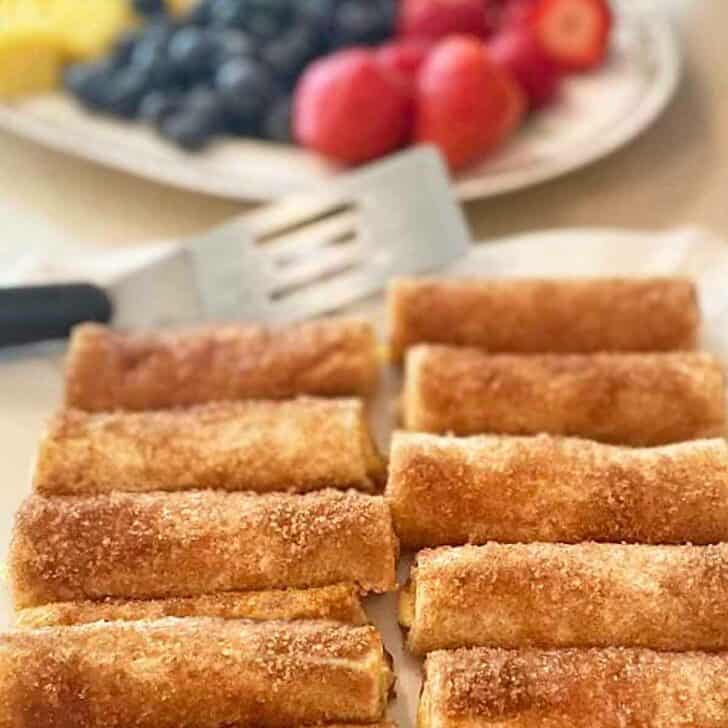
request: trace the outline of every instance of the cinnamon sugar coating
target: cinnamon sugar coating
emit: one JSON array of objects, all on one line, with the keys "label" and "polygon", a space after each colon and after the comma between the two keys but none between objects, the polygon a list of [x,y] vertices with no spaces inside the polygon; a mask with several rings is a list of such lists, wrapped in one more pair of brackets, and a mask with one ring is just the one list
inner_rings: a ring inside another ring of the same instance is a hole
[{"label": "cinnamon sugar coating", "polygon": [[646,449],[610,446],[586,440],[548,436],[520,437],[477,436],[462,438],[437,436],[432,434],[397,432],[392,441],[386,497],[392,511],[396,531],[404,548],[474,543],[543,541],[577,543],[583,541],[708,544],[728,540],[728,447],[724,439],[700,440]]},{"label": "cinnamon sugar coating", "polygon": [[88,413],[78,410],[63,410],[54,417],[40,445],[34,480],[35,490],[46,495],[85,495],[120,490],[132,492],[204,489],[305,492],[331,487],[376,492],[384,481],[385,467],[368,430],[362,401],[354,399],[317,399],[304,397],[289,401],[252,400],[237,402],[216,402],[184,409],[143,412]]},{"label": "cinnamon sugar coating", "polygon": [[372,327],[364,321],[353,319],[328,319],[271,329],[256,324],[244,325],[228,324],[188,330],[122,334],[99,324],[83,324],[75,328],[70,341],[66,365],[66,406],[91,411],[164,409],[213,401],[256,398],[279,399],[304,394],[327,396],[368,395],[374,387],[378,371],[375,336]]},{"label": "cinnamon sugar coating", "polygon": [[0,635],[0,728],[187,728],[283,728],[321,722],[370,722],[382,720],[392,680],[379,635],[374,628],[337,625],[329,622],[252,622],[216,619],[166,619],[157,621],[98,623],[84,626],[12,631]]},{"label": "cinnamon sugar coating", "polygon": [[533,543],[527,544],[489,544],[482,546],[445,547],[419,552],[410,582],[402,594],[402,621],[409,625],[408,645],[416,655],[439,649],[473,646],[516,648],[533,646],[547,648],[621,646],[673,650],[728,651],[728,544],[705,546],[658,546],[584,543],[575,545]]},{"label": "cinnamon sugar coating", "polygon": [[512,279],[488,280],[479,279],[402,278],[391,282],[388,293],[391,344],[394,358],[399,361],[407,348],[419,343],[436,343],[475,347],[492,352],[529,353],[583,353],[603,351],[659,351],[695,349],[700,319],[695,286],[690,280],[677,278]]},{"label": "cinnamon sugar coating", "polygon": [[564,726],[572,728],[721,728],[728,725],[728,654],[660,653],[647,650],[618,648],[552,651],[476,648],[429,654],[425,666],[426,680],[419,711],[418,728],[553,728]]},{"label": "cinnamon sugar coating", "polygon": [[381,497],[329,490],[304,495],[231,493],[219,491],[193,491],[178,493],[113,494],[85,497],[28,497],[17,514],[9,558],[12,586],[16,609],[61,601],[96,600],[108,598],[140,599],[203,595],[223,591],[318,587],[343,582],[353,582],[364,592],[385,592],[396,586],[395,565],[398,547],[388,507]]},{"label": "cinnamon sugar coating", "polygon": [[367,624],[368,620],[362,606],[358,589],[351,584],[339,584],[331,586],[299,590],[295,589],[252,592],[229,592],[193,597],[180,597],[161,600],[131,600],[109,599],[98,601],[61,602],[22,610],[16,615],[16,627],[36,629],[44,627],[67,626],[104,621],[125,621],[154,620],[169,617],[217,617],[225,619],[246,619],[258,621],[275,620],[328,620],[357,625]]},{"label": "cinnamon sugar coating", "polygon": [[583,437],[609,443],[636,446],[648,446],[724,435],[725,401],[723,372],[718,361],[708,354],[687,352],[648,354],[534,355],[489,355],[477,350],[423,345],[409,350],[406,363],[403,409],[405,429],[463,435],[484,433],[526,435],[543,433]]}]

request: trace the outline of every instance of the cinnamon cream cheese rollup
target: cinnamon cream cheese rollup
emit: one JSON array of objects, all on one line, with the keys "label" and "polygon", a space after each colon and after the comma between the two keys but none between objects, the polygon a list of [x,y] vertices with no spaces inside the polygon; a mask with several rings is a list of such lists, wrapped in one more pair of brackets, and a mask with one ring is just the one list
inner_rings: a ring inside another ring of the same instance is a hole
[{"label": "cinnamon cream cheese rollup", "polygon": [[35,490],[46,495],[76,495],[102,493],[118,490],[134,492],[203,489],[304,492],[330,487],[375,492],[381,489],[386,469],[370,435],[361,400],[301,398],[289,401],[217,402],[185,409],[144,412],[85,413],[79,410],[64,410],[55,417],[41,443],[34,479]]},{"label": "cinnamon cream cheese rollup", "polygon": [[403,413],[405,429],[463,435],[486,433],[522,435],[545,433],[577,436],[616,444],[648,446],[723,435],[725,408],[723,373],[717,360],[710,355],[697,353],[557,355],[531,356],[489,355],[477,350],[435,346],[417,346],[407,353]]},{"label": "cinnamon cream cheese rollup", "polygon": [[664,653],[619,648],[557,651],[481,649],[435,652],[428,656],[425,665],[425,680],[419,706],[418,728],[553,728],[558,725],[573,728],[624,728],[628,726],[651,728],[717,728],[728,725],[728,654]]},{"label": "cinnamon cream cheese rollup", "polygon": [[475,347],[492,352],[527,353],[585,353],[603,351],[663,351],[696,348],[700,316],[695,286],[690,280],[677,278],[511,279],[492,280],[432,278],[411,279],[393,280],[388,291],[389,326],[393,356],[398,361],[407,348],[418,343],[436,343]]},{"label": "cinnamon cream cheese rollup", "polygon": [[97,324],[82,324],[74,329],[69,346],[66,367],[66,406],[88,411],[160,409],[223,400],[288,398],[300,394],[327,396],[368,395],[376,383],[378,367],[375,335],[369,323],[353,319],[327,319],[272,330],[259,325],[223,325],[179,331],[122,334]]},{"label": "cinnamon cream cheese rollup", "polygon": [[327,622],[251,622],[204,618],[179,619],[169,618],[157,621],[98,623],[84,626],[12,631],[0,635],[0,728],[106,728],[110,726],[145,728],[283,728],[323,722],[371,722],[383,719],[393,677],[379,636],[374,628],[337,625]]},{"label": "cinnamon cream cheese rollup", "polygon": [[409,630],[408,645],[415,654],[467,646],[487,646],[513,648],[532,646],[545,648],[620,646],[673,650],[728,650],[728,544],[709,546],[663,546],[603,544],[490,544],[483,546],[446,547],[419,552],[408,586],[401,592],[400,621]]},{"label": "cinnamon cream cheese rollup", "polygon": [[396,586],[395,565],[398,547],[388,507],[381,497],[327,490],[305,495],[228,493],[221,491],[192,491],[181,493],[109,494],[104,496],[47,498],[35,495],[26,500],[17,514],[9,560],[16,609],[61,601],[98,600],[106,598],[151,599],[212,594],[216,592],[316,587],[352,581],[364,592],[387,592]]},{"label": "cinnamon cream cheese rollup", "polygon": [[257,621],[276,620],[329,620],[358,625],[368,623],[357,588],[349,583],[299,590],[295,589],[252,592],[230,592],[194,597],[180,597],[161,600],[131,600],[109,599],[97,602],[87,601],[56,603],[21,610],[16,616],[16,627],[21,628],[35,628],[78,625],[100,621],[126,621],[153,620],[169,617],[217,617],[227,619],[248,619]]},{"label": "cinnamon cream cheese rollup", "polygon": [[536,541],[577,543],[584,541],[709,544],[728,540],[728,447],[723,439],[701,440],[645,449],[610,446],[586,440],[546,436],[524,437],[475,436],[466,438],[442,437],[429,434],[397,432],[392,440],[386,497],[392,511],[395,528],[404,548],[495,542],[515,543]]}]

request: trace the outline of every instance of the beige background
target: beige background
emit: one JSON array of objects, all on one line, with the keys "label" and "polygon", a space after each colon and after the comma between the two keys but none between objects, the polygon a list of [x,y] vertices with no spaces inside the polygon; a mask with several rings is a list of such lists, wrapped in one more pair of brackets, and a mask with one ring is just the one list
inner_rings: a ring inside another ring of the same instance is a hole
[{"label": "beige background", "polygon": [[[682,17],[687,72],[675,101],[653,128],[616,154],[582,171],[532,189],[468,205],[468,212],[476,240],[547,227],[588,225],[651,228],[698,223],[728,236],[728,202],[725,198],[728,187],[728,65],[725,61],[725,36],[728,25],[728,2],[721,0],[655,0],[666,5],[688,5]],[[66,239],[81,243],[130,244],[194,233],[241,210],[237,204],[167,188],[60,154],[3,133],[0,137],[0,199],[25,216],[41,216],[63,233]]]}]

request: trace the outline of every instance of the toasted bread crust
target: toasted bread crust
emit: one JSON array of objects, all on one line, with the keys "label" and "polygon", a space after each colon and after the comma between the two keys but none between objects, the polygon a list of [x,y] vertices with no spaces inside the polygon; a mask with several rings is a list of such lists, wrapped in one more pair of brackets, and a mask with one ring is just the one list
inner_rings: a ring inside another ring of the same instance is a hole
[{"label": "toasted bread crust", "polygon": [[368,429],[361,400],[301,398],[289,401],[252,400],[241,402],[219,402],[182,409],[133,413],[88,413],[78,410],[63,410],[54,417],[40,445],[34,480],[35,491],[47,495],[87,495],[121,490],[131,492],[213,489],[265,492],[306,492],[327,488],[353,488],[368,492],[380,491],[386,470]]},{"label": "toasted bread crust", "polygon": [[0,636],[0,728],[105,728],[109,726],[134,726],[138,728],[226,728],[278,728],[311,723],[345,721],[368,722],[382,720],[392,679],[379,635],[374,628],[337,625],[330,622],[251,622],[215,619],[168,619],[146,622],[113,622],[71,627],[13,631]]},{"label": "toasted bread crust", "polygon": [[728,724],[728,654],[664,653],[618,648],[556,651],[522,650],[513,651],[480,648],[431,653],[425,664],[426,680],[420,704],[418,728],[551,728],[556,725],[577,728],[621,728],[625,726],[651,726],[665,728],[696,726],[716,728]]},{"label": "toasted bread crust", "polygon": [[696,347],[700,316],[695,285],[689,280],[680,278],[522,279],[485,280],[481,279],[403,278],[391,282],[388,293],[391,347],[394,358],[400,360],[408,347],[421,343],[437,343],[480,348],[492,352],[527,353],[586,353],[602,351],[662,351],[692,349]]},{"label": "toasted bread crust", "polygon": [[537,356],[489,355],[477,350],[425,345],[410,349],[407,356],[404,401],[404,425],[410,430],[466,435],[483,433],[529,435],[543,433],[583,437],[609,443],[636,446],[650,446],[723,435],[725,427],[724,377],[719,362],[711,355],[699,353],[552,355]]},{"label": "toasted bread crust", "polygon": [[146,599],[204,595],[223,591],[318,587],[346,581],[355,583],[363,591],[383,592],[394,589],[396,582],[395,566],[398,547],[388,507],[381,497],[327,490],[304,495],[227,493],[219,491],[192,491],[181,493],[109,494],[104,496],[48,498],[31,495],[17,513],[9,561],[16,608],[38,606],[52,602],[107,598]]},{"label": "toasted bread crust", "polygon": [[515,648],[534,646],[548,648],[626,646],[666,650],[728,651],[728,544],[705,546],[660,546],[608,544],[489,544],[482,546],[447,547],[419,552],[408,588],[411,622],[407,644],[416,655],[435,650],[472,646]]},{"label": "toasted bread crust", "polygon": [[646,449],[609,446],[587,440],[546,436],[522,437],[475,436],[466,438],[444,437],[429,434],[396,432],[392,440],[389,474],[386,496],[402,546],[408,549],[496,541],[513,543],[534,541],[578,543],[582,541],[709,544],[728,540],[728,447],[724,439],[700,440]]},{"label": "toasted bread crust", "polygon": [[259,325],[224,325],[174,332],[120,334],[98,324],[83,324],[73,329],[66,364],[66,406],[88,411],[160,409],[215,401],[257,398],[278,399],[304,394],[324,396],[368,395],[374,387],[378,372],[375,337],[372,327],[364,321],[353,319],[328,319],[272,330]]},{"label": "toasted bread crust", "polygon": [[161,619],[167,617],[216,617],[226,619],[245,619],[257,621],[278,620],[285,621],[302,620],[328,620],[357,625],[368,624],[368,619],[363,609],[357,587],[348,583],[301,590],[296,589],[253,592],[230,592],[192,597],[180,597],[161,600],[130,600],[108,599],[99,602],[85,601],[56,603],[22,610],[16,615],[16,627],[34,629],[46,627],[69,626],[104,621],[132,621]]}]

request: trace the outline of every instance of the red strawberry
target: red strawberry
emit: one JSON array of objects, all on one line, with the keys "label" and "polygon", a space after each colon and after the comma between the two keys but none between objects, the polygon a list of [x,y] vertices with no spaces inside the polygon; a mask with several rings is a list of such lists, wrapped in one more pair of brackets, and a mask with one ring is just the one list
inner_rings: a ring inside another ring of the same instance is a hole
[{"label": "red strawberry", "polygon": [[438,145],[454,169],[475,161],[503,142],[518,125],[523,115],[524,105],[523,96],[516,82],[491,61],[482,43],[473,38],[455,37],[442,41],[428,57],[421,71],[418,82],[418,105],[416,113],[415,136],[417,141],[434,143]]},{"label": "red strawberry", "polygon": [[383,69],[371,52],[361,49],[350,49],[332,55],[315,62],[306,70],[295,91],[294,104],[294,135],[300,143],[338,161],[354,164],[373,159],[391,152],[405,142],[410,130],[412,98],[402,83]]},{"label": "red strawberry", "polygon": [[376,52],[377,61],[389,72],[395,75],[413,91],[416,85],[416,81],[421,67],[432,47],[427,41],[415,39],[389,43],[380,47]]},{"label": "red strawberry", "polygon": [[399,15],[399,34],[406,37],[415,37],[436,40],[452,34],[470,34],[482,37],[487,36],[493,29],[489,22],[489,14],[484,0],[401,0]]},{"label": "red strawberry", "polygon": [[578,71],[590,69],[602,63],[606,55],[612,22],[612,17],[607,0],[539,0],[532,12],[529,22],[539,42],[547,53],[565,70]]},{"label": "red strawberry", "polygon": [[505,0],[502,7],[500,15],[500,27],[504,28],[525,23],[529,20],[535,7],[539,0]]},{"label": "red strawberry", "polygon": [[488,51],[493,61],[512,74],[525,92],[531,109],[541,108],[553,100],[557,93],[562,73],[559,68],[544,51],[529,28],[525,26],[514,26],[505,29],[495,36],[487,45]]}]

